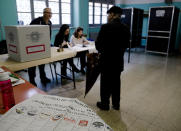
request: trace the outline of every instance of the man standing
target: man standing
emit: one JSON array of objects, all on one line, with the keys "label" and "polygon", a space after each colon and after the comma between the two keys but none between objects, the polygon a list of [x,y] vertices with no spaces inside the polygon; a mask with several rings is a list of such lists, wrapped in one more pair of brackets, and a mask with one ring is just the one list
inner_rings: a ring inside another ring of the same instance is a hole
[{"label": "man standing", "polygon": [[108,16],[108,23],[102,26],[98,35],[97,39],[95,43],[96,44],[96,48],[101,55],[100,60],[101,71],[100,88],[100,93],[101,101],[97,103],[97,107],[101,109],[102,110],[109,110],[110,98],[111,96],[112,98],[112,105],[113,109],[118,110],[120,109],[120,94],[121,84],[120,80],[121,72],[123,71],[124,67],[124,53],[127,47],[129,47],[130,32],[128,28],[123,24],[121,23],[120,19],[122,11],[122,9],[116,6],[112,6],[107,12]]},{"label": "man standing", "polygon": [[[33,20],[32,21],[30,24],[31,25],[49,25],[50,31],[50,39],[51,37],[51,26],[52,24],[50,20],[52,16],[52,13],[50,8],[45,8],[43,11],[43,16],[41,17],[39,17]],[[51,81],[50,80],[50,79],[47,78],[45,72],[44,67],[45,69],[45,65],[39,65],[39,67],[38,65],[40,74],[41,82],[45,84]],[[30,83],[34,84],[36,86],[35,80],[36,72],[36,67],[30,67],[32,68],[28,68],[28,71]]]}]

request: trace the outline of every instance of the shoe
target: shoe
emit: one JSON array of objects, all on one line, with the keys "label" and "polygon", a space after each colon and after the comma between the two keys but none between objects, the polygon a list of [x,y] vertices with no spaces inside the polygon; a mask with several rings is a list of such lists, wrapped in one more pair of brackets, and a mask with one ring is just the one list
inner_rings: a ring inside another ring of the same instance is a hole
[{"label": "shoe", "polygon": [[113,104],[112,108],[115,110],[120,110],[120,106],[114,106]]},{"label": "shoe", "polygon": [[99,109],[107,111],[109,110],[109,105],[102,104],[101,102],[97,102],[97,105],[96,105]]},{"label": "shoe", "polygon": [[52,81],[46,77],[43,78],[41,78],[41,82],[45,84],[46,83],[50,83]]}]

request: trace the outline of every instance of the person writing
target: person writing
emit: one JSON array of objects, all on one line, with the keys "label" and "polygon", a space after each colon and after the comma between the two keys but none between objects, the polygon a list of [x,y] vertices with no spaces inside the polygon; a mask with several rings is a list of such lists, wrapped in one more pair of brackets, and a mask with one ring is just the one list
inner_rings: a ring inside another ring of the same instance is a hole
[{"label": "person writing", "polygon": [[[31,21],[30,25],[48,25],[50,29],[50,39],[51,37],[51,30],[52,22],[50,20],[52,16],[51,9],[52,8],[45,8],[43,11],[43,16],[41,17],[39,17]],[[45,84],[49,82],[51,82],[50,79],[47,78],[45,72],[45,65],[40,65],[38,66],[39,68],[41,82]],[[35,82],[36,71],[36,67],[30,67],[32,68],[28,68],[29,79],[30,83],[31,83],[36,86],[37,86]]]},{"label": "person writing", "polygon": [[101,28],[96,41],[95,42],[96,49],[97,49],[100,54],[100,65],[101,69],[100,88],[100,95],[101,101],[97,103],[97,107],[102,110],[109,110],[110,108],[109,103],[110,105],[110,97],[112,97],[112,108],[116,110],[120,110],[120,94],[121,84],[120,77],[124,67],[124,54],[125,50],[129,47],[130,32],[128,28],[123,24],[121,23],[120,18],[122,10],[122,9],[116,6],[112,6],[107,12],[108,16],[108,23],[101,26]]},{"label": "person writing", "polygon": [[[78,45],[82,45],[82,47],[86,45],[87,44],[89,44],[88,39],[87,41],[85,37],[83,37],[83,28],[79,27],[78,27],[75,31],[73,35],[71,37],[70,42],[72,46]],[[84,74],[85,74],[85,70],[84,69],[86,65],[86,52],[79,52],[77,55],[77,57],[80,57],[81,68],[81,72]]]},{"label": "person writing", "polygon": [[[67,24],[63,24],[60,28],[60,29],[55,38],[54,46],[63,48],[67,48],[68,47],[67,44],[69,41],[68,42],[69,36],[69,34],[70,30],[68,25]],[[75,72],[80,72],[77,68],[73,63],[73,59],[69,59],[67,60],[68,59],[64,60],[63,61],[61,69],[61,73],[63,76],[67,76],[66,70],[67,66],[67,62],[70,64]]]}]

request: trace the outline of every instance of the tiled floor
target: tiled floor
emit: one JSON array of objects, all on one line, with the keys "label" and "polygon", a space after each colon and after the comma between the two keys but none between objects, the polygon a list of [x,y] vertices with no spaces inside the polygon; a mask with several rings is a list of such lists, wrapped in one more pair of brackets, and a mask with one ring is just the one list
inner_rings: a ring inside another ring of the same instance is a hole
[{"label": "tiled floor", "polygon": [[[169,56],[168,58],[164,56],[152,54],[147,54],[138,51],[131,54],[131,61],[128,65],[127,60],[127,53],[125,56],[125,70],[122,74],[121,78],[122,80],[121,103],[121,110],[119,111],[111,110],[107,112],[98,110],[95,103],[99,100],[99,86],[100,82],[98,79],[97,81],[92,89],[84,99],[85,81],[85,76],[76,73],[76,83],[77,89],[75,90],[73,89],[73,85],[71,81],[65,81],[64,85],[59,84],[57,85],[54,81],[46,86],[42,86],[39,82],[38,86],[49,94],[62,96],[69,97],[76,97],[87,104],[96,111],[99,116],[116,131],[181,131],[181,56]],[[27,79],[26,73],[22,72],[20,74]],[[49,70],[48,65],[45,69]],[[50,73],[47,77],[51,78]],[[39,79],[36,80],[38,83]]]}]

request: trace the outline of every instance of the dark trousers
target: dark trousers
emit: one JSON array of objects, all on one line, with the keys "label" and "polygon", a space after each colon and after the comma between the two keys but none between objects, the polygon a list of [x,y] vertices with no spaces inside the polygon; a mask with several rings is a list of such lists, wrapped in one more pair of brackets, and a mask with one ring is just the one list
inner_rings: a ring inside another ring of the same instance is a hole
[{"label": "dark trousers", "polygon": [[69,63],[70,66],[75,69],[76,67],[73,62],[73,59],[66,59],[62,61],[61,64],[61,73],[62,75],[66,75],[67,74],[66,71],[67,67],[67,63]]},{"label": "dark trousers", "polygon": [[[30,67],[32,68],[28,68],[28,72],[30,81],[34,80],[34,79],[36,75],[36,67]],[[42,79],[46,77],[45,70],[44,72],[45,65],[40,65],[38,66],[40,74],[40,78]]]},{"label": "dark trousers", "polygon": [[81,69],[85,68],[86,64],[86,53],[88,52],[85,51],[83,52],[78,52],[76,56],[76,57],[80,57],[80,59]]},{"label": "dark trousers", "polygon": [[120,78],[121,74],[121,71],[119,71],[120,69],[117,70],[115,69],[112,70],[112,68],[103,68],[101,72],[100,86],[100,90],[101,102],[105,105],[109,105],[110,103],[110,97],[112,97],[112,104],[115,106],[119,106],[120,104],[120,96],[121,82]]}]

